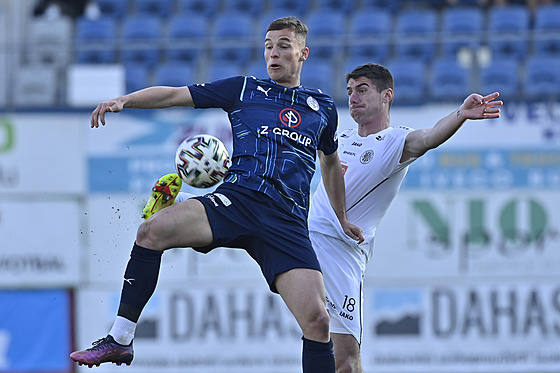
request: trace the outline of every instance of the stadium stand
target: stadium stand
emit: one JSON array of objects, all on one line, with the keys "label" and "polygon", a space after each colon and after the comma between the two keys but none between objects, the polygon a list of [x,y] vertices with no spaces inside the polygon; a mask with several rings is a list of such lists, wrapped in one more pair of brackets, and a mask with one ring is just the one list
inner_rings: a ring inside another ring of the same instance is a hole
[{"label": "stadium stand", "polygon": [[314,58],[320,59],[331,63],[336,62],[336,58],[340,56],[343,49],[342,41],[336,37],[346,30],[345,17],[342,13],[338,13],[321,9],[319,10],[311,11],[305,19],[310,31],[307,37],[307,42]]},{"label": "stadium stand", "polygon": [[156,16],[160,18],[165,19],[169,17],[174,9],[175,4],[174,0],[134,0],[133,7],[135,14],[141,15]]},{"label": "stadium stand", "polygon": [[351,16],[348,34],[348,55],[354,57],[362,59],[367,59],[380,63],[384,63],[389,56],[390,50],[391,27],[392,17],[388,10],[379,9],[375,11],[373,10],[355,13]]},{"label": "stadium stand", "polygon": [[220,0],[178,0],[178,11],[187,15],[201,15],[210,18],[216,16],[220,11]]},{"label": "stadium stand", "polygon": [[504,99],[511,99],[519,97],[519,93],[521,89],[519,66],[518,62],[514,59],[508,58],[503,59],[493,59],[490,64],[480,69],[478,76],[478,92],[491,93],[496,91],[500,92],[500,97]]},{"label": "stadium stand", "polygon": [[155,68],[154,72],[153,85],[181,86],[192,84],[196,80],[192,69],[189,65],[181,63],[171,63],[166,63],[160,64]]},{"label": "stadium stand", "polygon": [[220,63],[224,65],[232,64],[237,65],[245,65],[253,58],[253,47],[251,41],[254,37],[252,17],[234,12],[224,12],[215,18],[211,33],[212,35],[212,62]]},{"label": "stadium stand", "polygon": [[96,0],[97,3],[100,9],[101,13],[103,17],[109,17],[118,19],[122,19],[129,11],[129,0]]},{"label": "stadium stand", "polygon": [[27,52],[29,62],[33,64],[50,64],[59,67],[65,67],[71,62],[71,50],[74,37],[73,23],[71,19],[67,17],[60,17],[55,19],[40,18],[29,24]]},{"label": "stadium stand", "polygon": [[345,15],[349,15],[357,6],[358,0],[316,0],[315,7],[326,11],[341,13]]},{"label": "stadium stand", "polygon": [[213,61],[208,67],[204,81],[211,81],[244,74],[244,70],[242,66],[229,64],[224,65],[223,62]]},{"label": "stadium stand", "polygon": [[284,15],[297,15],[301,18],[306,16],[311,7],[310,1],[292,0],[275,0],[270,2],[270,10],[280,13]]},{"label": "stadium stand", "polygon": [[441,58],[433,61],[431,71],[431,76],[429,79],[429,96],[432,101],[438,101],[442,102],[449,101],[455,101],[464,99],[471,91],[469,75],[469,71],[458,64],[458,62],[454,59]]},{"label": "stadium stand", "polygon": [[121,33],[121,44],[120,44],[122,63],[126,66],[131,65],[141,65],[150,68],[154,67],[159,60],[161,52],[159,40],[162,34],[162,22],[157,16],[139,15],[133,15],[124,18]]},{"label": "stadium stand", "polygon": [[[461,0],[457,6],[449,6],[447,0],[273,0],[258,1],[246,0],[96,0],[101,12],[101,18],[81,17],[60,22],[39,17],[31,18],[24,29],[26,40],[20,53],[22,66],[37,64],[58,66],[59,73],[71,63],[86,64],[124,64],[129,81],[126,88],[146,86],[158,75],[158,64],[186,63],[197,81],[221,74],[211,72],[213,65],[234,64],[233,71],[262,75],[266,73],[262,53],[262,39],[269,22],[281,16],[296,15],[307,23],[310,29],[308,38],[311,54],[306,66],[321,59],[329,62],[335,75],[328,84],[321,76],[321,85],[330,89],[337,99],[346,101],[344,74],[363,62],[376,62],[395,66],[398,98],[412,104],[419,89],[412,76],[399,67],[404,58],[413,61],[415,66],[410,70],[417,71],[418,62],[423,64],[423,87],[427,87],[435,76],[442,75],[433,59],[458,59],[469,69],[466,89],[489,90],[497,86],[504,97],[533,97],[529,76],[541,79],[530,61],[535,55],[560,56],[560,1],[554,0],[532,7],[519,0],[481,7],[475,0]],[[457,50],[473,52],[457,55]]]},{"label": "stadium stand", "polygon": [[395,36],[400,41],[395,47],[395,58],[404,58],[417,59],[426,62],[431,61],[436,51],[436,39],[438,28],[438,17],[435,9],[425,8],[414,8],[410,9],[405,9],[395,14],[396,19],[395,32]]},{"label": "stadium stand", "polygon": [[116,44],[118,37],[116,20],[112,18],[104,18],[92,19],[81,17],[76,22],[74,43],[75,57],[75,62],[81,64],[108,64],[116,62]]},{"label": "stadium stand", "polygon": [[400,5],[401,0],[361,0],[361,9],[364,11],[375,11],[379,9],[389,10],[393,15],[400,7],[401,3]]},{"label": "stadium stand", "polygon": [[226,12],[236,12],[249,15],[253,17],[257,17],[262,14],[266,6],[266,2],[262,1],[246,0],[224,0],[224,8]]},{"label": "stadium stand", "polygon": [[152,83],[149,70],[145,67],[136,65],[125,66],[125,75],[126,93],[128,93],[141,89],[145,88]]},{"label": "stadium stand", "polygon": [[539,55],[532,55],[526,59],[524,85],[525,97],[529,100],[552,100],[557,101],[560,97],[560,57]]},{"label": "stadium stand", "polygon": [[426,65],[421,61],[405,59],[406,60],[393,60],[388,63],[387,66],[393,74],[395,90],[394,91],[395,97],[394,102],[399,105],[416,105],[425,102],[427,98],[426,82],[427,70]]},{"label": "stadium stand", "polygon": [[528,47],[528,39],[530,16],[529,10],[523,6],[510,5],[512,6],[494,7],[488,11],[488,44],[493,58],[503,59],[507,58],[522,59],[526,54]]},{"label": "stadium stand", "polygon": [[333,64],[320,60],[314,60],[310,58],[306,62],[302,70],[301,79],[301,84],[306,87],[319,89],[323,92],[337,97],[337,92],[335,92],[335,84],[333,84],[333,77],[337,77],[342,80],[342,76],[336,74]]},{"label": "stadium stand", "polygon": [[469,51],[474,53],[478,50],[482,42],[483,36],[484,14],[482,8],[476,7],[451,7],[442,9],[441,22],[441,56],[448,58],[451,57],[456,57],[459,51],[465,48]]},{"label": "stadium stand", "polygon": [[195,63],[204,55],[205,49],[204,50],[205,40],[209,31],[209,23],[206,17],[201,16],[198,14],[189,16],[184,13],[179,13],[171,17],[167,25],[165,37],[165,50],[164,57],[167,62],[173,62],[189,64]]},{"label": "stadium stand", "polygon": [[534,53],[544,55],[560,55],[560,3],[553,4],[542,5],[536,9],[534,20],[534,28],[533,32],[534,44]]}]

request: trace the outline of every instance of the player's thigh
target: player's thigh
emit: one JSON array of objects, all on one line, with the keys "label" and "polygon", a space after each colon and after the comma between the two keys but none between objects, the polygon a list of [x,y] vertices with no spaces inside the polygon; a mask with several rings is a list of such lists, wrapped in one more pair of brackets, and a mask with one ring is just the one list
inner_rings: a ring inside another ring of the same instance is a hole
[{"label": "player's thigh", "polygon": [[362,373],[362,369],[360,349],[360,345],[353,335],[349,334],[345,334],[331,333],[331,338],[333,342],[336,366],[338,371]]},{"label": "player's thigh", "polygon": [[[325,293],[321,271],[304,268],[294,268],[277,276],[275,282],[276,287],[279,293],[299,324],[307,338],[316,338],[320,335],[322,340],[328,334],[328,316],[325,306]],[[314,329],[318,325],[326,326],[327,330],[317,330],[317,335],[310,335],[316,332],[308,329]]]},{"label": "player's thigh", "polygon": [[138,232],[137,239],[137,244],[154,250],[163,250],[176,247],[196,247],[209,245],[213,239],[212,230],[206,212],[204,205],[199,201],[195,199],[190,199],[170,206],[160,211],[142,224]]}]

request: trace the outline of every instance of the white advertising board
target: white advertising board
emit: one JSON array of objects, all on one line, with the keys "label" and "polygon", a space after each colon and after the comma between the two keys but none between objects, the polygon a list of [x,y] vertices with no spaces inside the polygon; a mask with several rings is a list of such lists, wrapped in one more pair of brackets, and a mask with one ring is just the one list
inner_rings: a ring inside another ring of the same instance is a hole
[{"label": "white advertising board", "polygon": [[80,282],[81,260],[80,248],[84,233],[81,228],[83,216],[78,209],[76,202],[72,200],[51,201],[21,201],[13,202],[0,199],[0,267],[0,287],[29,287],[33,288],[77,286]]},{"label": "white advertising board", "polygon": [[400,192],[377,231],[374,256],[368,267],[367,276],[382,281],[414,281],[419,278],[490,278],[499,277],[504,278],[556,276],[560,271],[560,209],[560,192],[556,191],[477,191],[457,193],[431,191]]},{"label": "white advertising board", "polygon": [[[279,296],[270,292],[263,279],[261,282],[249,281],[232,281],[213,286],[201,281],[193,281],[166,287],[158,287],[143,312],[134,342],[135,356],[131,367],[135,373],[151,372],[182,373],[226,372],[235,373],[281,373],[299,371],[301,366],[301,332],[295,320]],[[111,292],[93,287],[87,287],[77,292],[77,319],[79,348],[86,347],[94,340],[106,334],[112,325],[118,306],[119,291]],[[120,368],[110,364],[105,364],[98,368],[99,372],[118,372]],[[88,371],[83,366],[77,371]]]},{"label": "white advertising board", "polygon": [[81,115],[55,115],[20,114],[12,116],[0,117],[0,193],[24,194],[26,195],[39,193],[46,198],[51,194],[80,194],[85,192],[86,184],[85,131],[87,123],[87,116]]},{"label": "white advertising board", "polygon": [[[362,351],[365,371],[377,372],[456,373],[556,372],[560,371],[560,354],[557,347],[560,342],[560,287],[557,281],[526,281],[518,279],[507,283],[454,281],[428,285],[420,279],[412,286],[364,286],[364,329]],[[142,314],[135,341],[135,357],[130,369],[136,373],[151,372],[180,373],[289,373],[301,371],[301,332],[279,297],[269,292],[263,282],[241,281],[211,285],[201,281],[192,281],[187,284],[158,288]],[[118,292],[88,286],[77,292],[77,348],[85,348],[94,340],[106,334],[111,326],[118,306]],[[98,372],[118,372],[123,369],[110,364],[102,364]],[[77,371],[89,371],[85,366]]]}]

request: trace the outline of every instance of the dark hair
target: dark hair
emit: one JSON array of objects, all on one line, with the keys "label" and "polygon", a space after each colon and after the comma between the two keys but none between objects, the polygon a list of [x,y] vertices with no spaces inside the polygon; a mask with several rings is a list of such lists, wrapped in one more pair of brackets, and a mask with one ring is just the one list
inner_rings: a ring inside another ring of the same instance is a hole
[{"label": "dark hair", "polygon": [[365,77],[371,81],[375,86],[379,92],[389,88],[394,89],[394,80],[392,75],[390,71],[385,66],[378,64],[372,63],[368,63],[357,67],[351,72],[346,75],[346,83],[351,79],[357,79],[361,77]]},{"label": "dark hair", "polygon": [[302,46],[305,46],[305,42],[308,31],[308,27],[304,24],[297,18],[292,16],[285,17],[279,18],[270,23],[266,31],[275,31],[279,30],[290,29],[294,31],[297,38],[302,42]]}]

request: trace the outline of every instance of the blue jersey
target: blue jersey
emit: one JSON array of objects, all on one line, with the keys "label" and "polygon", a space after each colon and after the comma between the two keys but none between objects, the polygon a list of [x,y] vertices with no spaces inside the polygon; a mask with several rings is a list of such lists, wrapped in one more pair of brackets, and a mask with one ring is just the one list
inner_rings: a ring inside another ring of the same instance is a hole
[{"label": "blue jersey", "polygon": [[239,76],[208,83],[191,85],[189,88],[196,108],[221,108],[228,113],[233,133],[233,145],[232,164],[224,181],[262,192],[302,219],[307,219],[309,203],[310,183],[315,171],[316,149],[322,150],[326,154],[332,154],[337,148],[336,132],[338,116],[334,102],[329,96],[317,90],[303,87],[289,88],[278,84],[270,79],[263,80],[252,77]]}]

